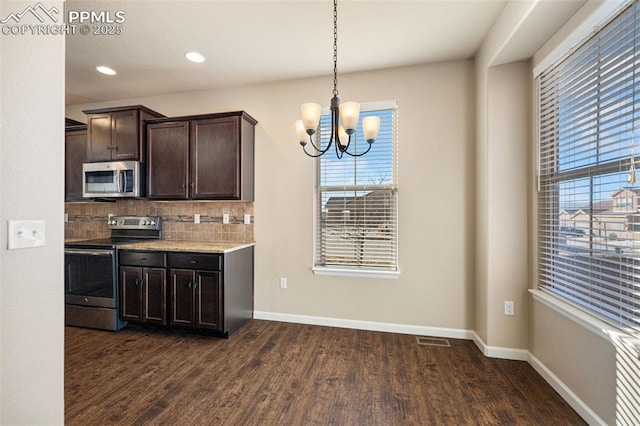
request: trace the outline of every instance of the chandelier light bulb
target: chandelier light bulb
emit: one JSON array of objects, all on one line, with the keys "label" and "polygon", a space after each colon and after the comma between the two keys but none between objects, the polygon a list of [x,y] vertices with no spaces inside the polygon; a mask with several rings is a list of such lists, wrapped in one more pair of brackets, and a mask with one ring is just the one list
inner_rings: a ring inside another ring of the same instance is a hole
[{"label": "chandelier light bulb", "polygon": [[358,121],[360,109],[360,104],[356,102],[345,102],[340,105],[339,110],[340,118],[342,125],[346,130],[347,134],[352,134],[357,128]]},{"label": "chandelier light bulb", "polygon": [[379,131],[380,123],[380,117],[376,116],[368,116],[363,118],[362,124],[364,136],[368,143],[370,141],[372,142],[376,139]]}]

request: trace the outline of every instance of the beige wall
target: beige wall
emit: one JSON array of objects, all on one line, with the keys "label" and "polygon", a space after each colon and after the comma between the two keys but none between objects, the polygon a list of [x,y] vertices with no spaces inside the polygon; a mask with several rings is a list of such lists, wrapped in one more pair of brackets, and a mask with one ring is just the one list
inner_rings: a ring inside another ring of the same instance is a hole
[{"label": "beige wall", "polygon": [[[179,115],[244,109],[259,121],[256,131],[256,181],[255,218],[256,262],[255,307],[257,311],[398,324],[471,330],[473,322],[473,271],[467,266],[472,262],[473,220],[473,194],[474,80],[472,60],[354,74],[340,74],[339,88],[342,101],[357,100],[361,102],[396,99],[399,104],[399,185],[399,245],[401,277],[394,280],[316,276],[311,272],[313,241],[313,161],[302,153],[295,136],[294,121],[299,118],[300,103],[312,101],[327,105],[331,95],[331,78],[327,77],[220,90],[117,101],[109,105],[142,104],[167,115]],[[67,106],[67,116],[84,121],[81,109],[105,104]],[[288,289],[280,290],[278,277],[288,277]]]},{"label": "beige wall", "polygon": [[[528,160],[530,141],[530,96],[529,86],[531,69],[526,61],[492,67],[488,69],[487,131],[488,142],[487,153],[487,202],[481,207],[488,210],[486,226],[487,244],[487,345],[527,349],[527,328],[528,308],[527,299],[529,246],[528,241]],[[506,300],[515,302],[515,316],[504,316],[504,304]]]},{"label": "beige wall", "polygon": [[[0,91],[1,95],[0,122],[0,424],[62,424],[64,419],[63,384],[64,294],[63,277],[63,215],[64,169],[64,36],[5,36],[0,38]],[[7,220],[36,219],[45,221],[45,247],[7,251]],[[1,2],[0,17],[22,10],[24,2]],[[46,1],[44,5],[62,10],[62,2]]]},{"label": "beige wall", "polygon": [[616,424],[616,351],[613,345],[582,326],[572,321],[539,302],[533,302],[531,313],[532,321],[529,351],[537,358],[601,418],[608,424]]},{"label": "beige wall", "polygon": [[[487,347],[523,350],[527,349],[528,309],[527,299],[529,246],[528,235],[528,178],[530,135],[530,70],[527,62],[503,63],[505,56],[502,52],[509,49],[509,41],[532,8],[533,2],[513,2],[506,6],[499,20],[483,43],[475,61],[476,90],[476,174],[475,185],[476,209],[475,272],[476,286],[474,331]],[[504,316],[504,301],[515,301],[515,316]]]}]

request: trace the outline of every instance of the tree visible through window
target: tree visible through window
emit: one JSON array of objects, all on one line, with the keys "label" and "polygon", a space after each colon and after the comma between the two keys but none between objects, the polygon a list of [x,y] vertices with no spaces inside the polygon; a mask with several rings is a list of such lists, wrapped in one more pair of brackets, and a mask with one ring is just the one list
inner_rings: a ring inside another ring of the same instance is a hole
[{"label": "tree visible through window", "polygon": [[[315,268],[329,267],[373,271],[397,271],[397,107],[395,102],[386,102],[381,104],[362,105],[359,124],[356,134],[355,152],[360,152],[368,147],[361,130],[362,118],[371,115],[379,116],[381,121],[379,134],[370,151],[362,157],[353,157],[345,155],[339,160],[331,151],[316,160],[317,168]],[[321,117],[319,134],[324,147],[330,134],[331,118],[326,114]]]}]

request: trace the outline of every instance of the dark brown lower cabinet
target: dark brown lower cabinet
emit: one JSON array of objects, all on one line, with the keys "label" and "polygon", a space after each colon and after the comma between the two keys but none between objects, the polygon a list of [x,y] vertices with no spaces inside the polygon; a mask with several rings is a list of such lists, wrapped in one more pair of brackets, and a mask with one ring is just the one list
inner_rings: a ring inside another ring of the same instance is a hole
[{"label": "dark brown lower cabinet", "polygon": [[171,283],[171,326],[193,328],[203,330],[210,330],[222,332],[222,322],[223,307],[222,303],[221,272],[177,269],[171,269],[169,274]]},{"label": "dark brown lower cabinet", "polygon": [[166,276],[166,265],[165,254],[160,252],[145,252],[121,251],[120,256],[119,290],[120,294],[120,318],[124,321],[165,326],[167,325],[167,306],[166,297],[167,293]]},{"label": "dark brown lower cabinet", "polygon": [[253,317],[254,251],[253,247],[248,247],[222,254],[187,252],[149,252],[130,250],[121,250],[119,255],[120,263],[119,287],[120,293],[120,316],[122,320],[143,325],[157,325],[225,337],[229,337]]}]

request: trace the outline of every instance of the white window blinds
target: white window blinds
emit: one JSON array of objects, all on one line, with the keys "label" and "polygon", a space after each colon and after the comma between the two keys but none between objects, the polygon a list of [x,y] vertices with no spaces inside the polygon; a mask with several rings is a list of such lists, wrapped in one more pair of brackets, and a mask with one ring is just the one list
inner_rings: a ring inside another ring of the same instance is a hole
[{"label": "white window blinds", "polygon": [[[379,116],[381,120],[379,134],[370,151],[362,157],[345,156],[338,160],[332,150],[317,159],[315,241],[315,268],[338,268],[374,271],[397,271],[397,102],[391,102],[361,105],[360,121],[358,125],[355,149],[350,146],[350,151],[361,152],[366,149],[367,143],[362,133],[362,118],[371,115]],[[320,136],[324,147],[330,135],[331,119],[329,114],[324,114],[320,123]]]},{"label": "white window blinds", "polygon": [[637,1],[562,61],[541,74],[539,78],[540,191],[539,200],[539,287],[571,302],[607,321],[632,333],[640,334],[640,187],[634,169],[640,154],[640,62],[638,54],[640,50],[638,24],[639,6]]}]

